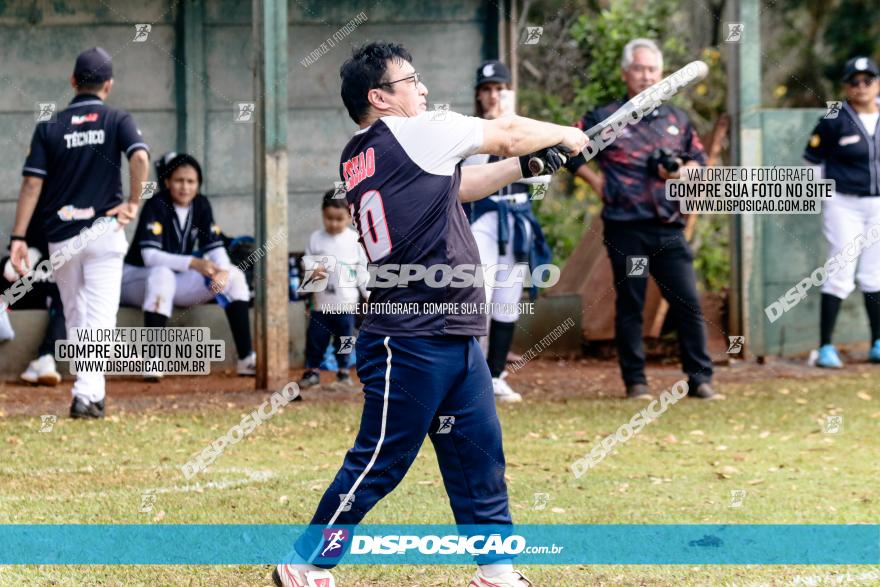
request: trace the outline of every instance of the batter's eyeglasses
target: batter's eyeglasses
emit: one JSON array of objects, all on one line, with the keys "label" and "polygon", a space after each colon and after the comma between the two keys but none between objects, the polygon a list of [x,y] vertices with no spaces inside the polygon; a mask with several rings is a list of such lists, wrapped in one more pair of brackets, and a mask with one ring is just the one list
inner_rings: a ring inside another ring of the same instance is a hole
[{"label": "batter's eyeglasses", "polygon": [[414,73],[406,77],[393,81],[380,83],[378,87],[389,86],[403,81],[412,80],[413,84],[416,89],[421,81],[421,76],[419,72],[414,72]]},{"label": "batter's eyeglasses", "polygon": [[846,82],[848,86],[852,87],[856,87],[863,86],[868,87],[876,81],[878,77],[865,77],[865,78],[849,80]]}]

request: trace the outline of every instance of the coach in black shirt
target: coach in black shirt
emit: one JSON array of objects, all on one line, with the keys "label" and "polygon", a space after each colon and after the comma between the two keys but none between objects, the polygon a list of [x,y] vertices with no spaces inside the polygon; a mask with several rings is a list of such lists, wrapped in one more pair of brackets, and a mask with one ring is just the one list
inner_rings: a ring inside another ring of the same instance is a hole
[{"label": "coach in black shirt", "polygon": [[[680,166],[698,166],[706,163],[703,147],[685,113],[672,106],[662,105],[636,123],[627,127],[596,158],[602,173],[590,169],[582,156],[574,157],[566,167],[586,180],[603,199],[604,239],[613,270],[616,299],[615,332],[621,370],[629,398],[651,398],[645,372],[645,357],[642,338],[644,305],[648,274],[653,276],[676,318],[683,369],[688,378],[690,396],[705,399],[718,397],[711,387],[712,363],[706,349],[706,337],[693,268],[693,256],[683,232],[684,221],[676,203],[665,199],[665,180],[679,178],[679,172],[667,170],[658,157],[657,149],[664,149]],[[646,39],[635,39],[625,46],[622,63],[622,75],[627,87],[627,97],[587,114],[578,125],[585,130],[605,119],[638,93],[661,80],[662,72],[662,55],[655,43]]]},{"label": "coach in black shirt", "polygon": [[[114,85],[111,55],[96,46],[77,56],[70,82],[76,94],[68,106],[54,117],[51,108],[40,114],[48,115],[36,126],[25,162],[10,250],[12,263],[18,273],[25,276],[32,268],[27,266],[27,230],[39,200],[41,216],[32,219],[41,226],[48,244],[52,268],[63,304],[67,328],[115,328],[119,300],[123,257],[128,245],[120,228],[136,217],[142,186],[149,164],[148,147],[130,114],[104,103]],[[78,371],[72,391],[73,399],[69,415],[74,418],[100,418],[104,416],[105,380],[102,372]],[[128,157],[130,195],[124,202],[121,178],[121,158]]]}]

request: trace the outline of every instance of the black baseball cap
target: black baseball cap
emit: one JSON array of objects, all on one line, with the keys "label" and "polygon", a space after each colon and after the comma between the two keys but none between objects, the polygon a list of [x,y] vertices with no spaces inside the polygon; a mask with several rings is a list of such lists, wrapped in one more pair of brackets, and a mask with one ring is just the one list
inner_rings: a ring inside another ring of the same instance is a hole
[{"label": "black baseball cap", "polygon": [[874,61],[868,57],[858,56],[847,61],[844,68],[843,81],[848,81],[855,75],[859,73],[864,73],[875,77],[880,76],[880,69]]},{"label": "black baseball cap", "polygon": [[492,82],[504,83],[508,84],[511,83],[511,75],[509,70],[502,62],[495,60],[489,60],[480,65],[477,70],[475,87],[479,87],[482,84]]},{"label": "black baseball cap", "polygon": [[108,80],[113,77],[112,66],[112,57],[102,48],[98,47],[94,47],[79,54],[76,60],[73,76],[78,83],[89,84],[100,83]]}]

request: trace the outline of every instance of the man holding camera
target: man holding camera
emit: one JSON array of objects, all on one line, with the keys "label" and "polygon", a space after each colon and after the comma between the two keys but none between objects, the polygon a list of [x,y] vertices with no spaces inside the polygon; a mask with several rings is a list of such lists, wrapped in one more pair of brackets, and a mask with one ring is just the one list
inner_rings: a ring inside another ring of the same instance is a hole
[{"label": "man holding camera", "polygon": [[[645,357],[642,340],[643,314],[648,275],[653,276],[676,319],[683,370],[687,374],[690,396],[703,399],[719,398],[711,387],[712,363],[706,348],[706,336],[693,267],[693,256],[683,232],[684,222],[677,203],[665,199],[665,180],[680,178],[680,167],[705,165],[706,157],[701,143],[685,112],[667,105],[662,105],[636,123],[628,126],[595,157],[601,171],[591,169],[581,154],[571,160],[565,167],[587,181],[603,199],[604,240],[612,266],[616,293],[615,335],[621,370],[628,398],[651,399],[651,394],[645,374]],[[634,39],[624,47],[621,73],[627,87],[627,96],[587,114],[577,125],[586,130],[611,115],[628,100],[661,80],[663,65],[662,54],[655,43],[647,39]]]}]

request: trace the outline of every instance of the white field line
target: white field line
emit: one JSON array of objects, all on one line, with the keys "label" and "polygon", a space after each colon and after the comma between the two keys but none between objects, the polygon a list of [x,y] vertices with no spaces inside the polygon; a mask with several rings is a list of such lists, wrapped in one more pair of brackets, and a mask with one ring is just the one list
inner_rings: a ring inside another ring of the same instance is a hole
[{"label": "white field line", "polygon": [[[166,493],[179,493],[202,492],[209,489],[227,489],[249,484],[264,482],[274,477],[275,473],[270,470],[254,470],[246,468],[217,468],[216,473],[240,474],[246,477],[242,479],[227,479],[202,483],[196,483],[166,487],[147,488],[137,492],[138,494],[147,493],[161,494]],[[128,495],[132,493],[131,489],[115,489],[107,491],[79,493],[72,495],[50,495],[38,494],[34,495],[0,496],[0,502],[33,501],[37,500],[46,501],[77,501],[88,499],[104,498],[116,495]],[[35,475],[67,473],[95,472],[88,467],[75,469],[48,469],[37,471]],[[179,467],[164,465],[157,467],[121,467],[114,469],[140,469],[153,471],[160,469],[175,469]]]}]

